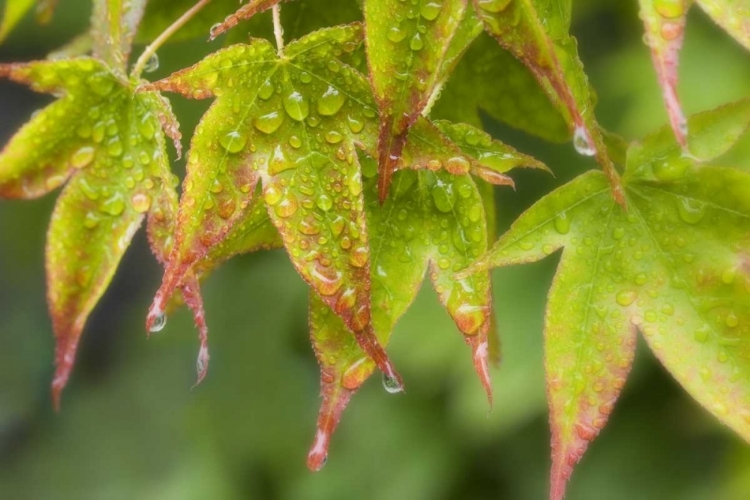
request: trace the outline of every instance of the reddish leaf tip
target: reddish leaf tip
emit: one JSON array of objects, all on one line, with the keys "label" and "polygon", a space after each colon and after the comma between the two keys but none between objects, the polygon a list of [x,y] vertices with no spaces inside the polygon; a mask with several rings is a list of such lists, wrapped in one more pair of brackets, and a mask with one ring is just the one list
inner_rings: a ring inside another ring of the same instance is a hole
[{"label": "reddish leaf tip", "polygon": [[62,393],[67,384],[74,365],[80,332],[68,332],[68,335],[58,337],[56,348],[55,365],[55,371],[51,385],[51,395],[53,407],[56,412],[60,412]]},{"label": "reddish leaf tip", "polygon": [[493,393],[491,380],[491,376],[489,370],[489,344],[486,336],[476,335],[470,340],[472,349],[473,359],[475,369],[485,390],[490,408],[492,410],[493,402]]},{"label": "reddish leaf tip", "polygon": [[332,382],[325,382],[325,373],[321,373],[321,384],[323,399],[319,413],[315,437],[307,458],[307,466],[312,471],[317,472],[324,466],[327,460],[330,440],[340,420],[342,414],[356,390],[351,390],[340,387],[338,378]]}]

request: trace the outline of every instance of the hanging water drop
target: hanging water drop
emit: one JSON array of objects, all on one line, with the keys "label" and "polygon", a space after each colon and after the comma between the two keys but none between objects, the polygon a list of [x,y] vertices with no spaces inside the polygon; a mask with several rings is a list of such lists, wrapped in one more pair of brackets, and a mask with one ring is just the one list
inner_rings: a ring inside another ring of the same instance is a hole
[{"label": "hanging water drop", "polygon": [[578,153],[584,156],[594,156],[596,153],[596,148],[592,142],[585,127],[579,125],[575,127],[573,141],[575,149]]},{"label": "hanging water drop", "polygon": [[93,160],[95,155],[95,151],[93,147],[87,147],[83,147],[78,150],[71,156],[70,163],[73,168],[80,169],[85,167],[89,165]]},{"label": "hanging water drop", "polygon": [[155,71],[159,68],[160,63],[158,55],[154,52],[149,58],[143,68],[144,73],[151,73]]},{"label": "hanging water drop", "polygon": [[382,383],[384,388],[387,392],[391,394],[395,394],[399,393],[403,391],[403,387],[396,378],[387,376],[386,374],[382,374]]},{"label": "hanging water drop", "polygon": [[167,320],[167,315],[162,311],[158,311],[153,317],[153,319],[149,328],[149,332],[154,333],[160,332],[166,326]]}]

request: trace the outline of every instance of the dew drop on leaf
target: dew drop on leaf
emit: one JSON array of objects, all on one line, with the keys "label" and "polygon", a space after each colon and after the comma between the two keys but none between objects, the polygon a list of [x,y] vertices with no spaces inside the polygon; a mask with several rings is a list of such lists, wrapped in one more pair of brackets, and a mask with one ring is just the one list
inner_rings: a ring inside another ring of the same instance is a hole
[{"label": "dew drop on leaf", "polygon": [[150,333],[155,333],[159,332],[163,330],[167,323],[167,315],[163,311],[159,311],[154,317],[154,318],[149,329]]},{"label": "dew drop on leaf", "polygon": [[568,234],[570,230],[570,220],[566,212],[562,212],[555,217],[554,222],[554,226],[556,231],[560,234]]},{"label": "dew drop on leaf", "polygon": [[625,307],[630,305],[636,300],[637,296],[637,292],[630,290],[620,290],[616,295],[616,300],[618,304]]},{"label": "dew drop on leaf", "polygon": [[81,169],[89,165],[93,160],[95,155],[95,151],[93,147],[86,146],[79,149],[71,156],[70,163],[73,168]]},{"label": "dew drop on leaf", "polygon": [[574,149],[580,154],[584,156],[594,156],[596,153],[596,149],[593,143],[590,139],[587,130],[581,125],[575,127],[573,139]]},{"label": "dew drop on leaf", "polygon": [[386,374],[382,374],[382,383],[384,388],[387,392],[391,394],[395,394],[399,393],[403,391],[403,387],[396,378],[387,376]]},{"label": "dew drop on leaf", "polygon": [[329,211],[333,207],[333,202],[331,197],[325,194],[322,194],[316,198],[316,204],[319,209],[325,212]]},{"label": "dew drop on leaf", "polygon": [[423,18],[429,21],[432,21],[436,19],[440,13],[442,6],[441,2],[427,0],[422,2],[420,10],[420,13]]},{"label": "dew drop on leaf", "polygon": [[260,131],[266,134],[272,134],[278,129],[283,122],[284,118],[283,114],[282,114],[277,111],[274,111],[258,117],[253,121],[254,126]]},{"label": "dew drop on leaf", "polygon": [[135,193],[131,198],[131,203],[135,211],[139,213],[144,213],[148,211],[151,205],[151,198],[148,194],[142,193]]},{"label": "dew drop on leaf", "polygon": [[232,131],[220,137],[219,141],[222,146],[230,153],[238,153],[243,150],[246,145],[247,141],[246,137],[241,134],[237,131]]},{"label": "dew drop on leaf", "polygon": [[155,71],[159,68],[160,63],[158,55],[154,52],[149,58],[143,68],[143,71],[147,73],[151,73]]},{"label": "dew drop on leaf", "polygon": [[391,27],[387,34],[387,38],[392,42],[397,43],[403,41],[407,35],[407,31],[399,25],[395,26]]},{"label": "dew drop on leaf", "polygon": [[678,18],[684,14],[684,5],[683,7],[684,0],[655,0],[654,6],[656,10],[662,17],[670,19]]},{"label": "dew drop on leaf", "polygon": [[292,91],[283,98],[283,102],[284,108],[289,116],[296,121],[303,121],[309,114],[309,102],[303,95],[296,91]]},{"label": "dew drop on leaf", "polygon": [[682,198],[677,202],[680,218],[685,222],[689,224],[696,224],[700,222],[704,216],[706,211],[705,204],[699,201],[687,198]]},{"label": "dew drop on leaf", "polygon": [[479,0],[478,4],[481,9],[485,11],[493,13],[497,13],[502,11],[509,5],[511,0]]},{"label": "dew drop on leaf", "polygon": [[346,98],[339,90],[331,86],[329,86],[323,95],[317,100],[317,109],[320,114],[324,116],[333,116],[339,111],[345,102]]}]

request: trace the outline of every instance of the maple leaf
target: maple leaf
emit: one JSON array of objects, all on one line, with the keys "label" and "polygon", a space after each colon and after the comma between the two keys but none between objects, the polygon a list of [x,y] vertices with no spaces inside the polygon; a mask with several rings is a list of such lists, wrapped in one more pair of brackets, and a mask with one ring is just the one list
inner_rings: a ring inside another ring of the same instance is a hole
[{"label": "maple leaf", "polygon": [[620,203],[624,202],[619,176],[607,152],[602,133],[594,115],[594,104],[587,78],[577,52],[577,41],[568,34],[571,16],[571,0],[559,0],[547,2],[531,0],[474,0],[478,15],[485,25],[485,29],[505,48],[529,68],[549,97],[563,115],[572,131],[574,146],[580,154],[596,157],[611,183],[614,196]]},{"label": "maple leaf", "polygon": [[152,88],[179,92],[194,98],[218,97],[198,126],[188,157],[188,170],[176,228],[176,242],[162,283],[149,314],[148,325],[163,314],[165,304],[190,268],[207,254],[243,216],[243,210],[252,201],[257,183],[261,181],[265,203],[298,272],[345,320],[367,352],[391,378],[400,379],[377,341],[370,326],[369,287],[369,247],[364,215],[361,178],[355,148],[356,136],[371,133],[367,128],[376,112],[363,104],[369,101],[369,88],[353,69],[339,62],[335,56],[354,51],[361,41],[361,26],[355,25],[322,30],[289,44],[281,57],[267,40],[253,39],[250,45],[238,44],[213,54],[197,64],[154,84]]},{"label": "maple leaf", "polygon": [[[70,375],[78,342],[88,316],[106,289],[127,247],[145,215],[149,214],[150,222],[168,224],[163,208],[177,180],[170,172],[166,148],[165,132],[179,145],[179,133],[167,101],[154,93],[133,94],[136,82],[122,78],[131,35],[138,23],[141,4],[133,1],[123,10],[113,2],[101,2],[93,22],[105,30],[115,29],[117,43],[112,43],[96,53],[101,57],[0,65],[0,76],[29,85],[35,91],[55,94],[60,98],[34,116],[10,141],[0,154],[0,197],[27,199],[39,197],[66,183],[54,209],[48,234],[46,254],[48,300],[57,344],[55,357],[56,369],[52,386],[54,405],[59,406],[61,392]],[[153,242],[165,241],[156,236],[165,232],[155,228]],[[117,65],[114,69],[105,60]]]},{"label": "maple leaf", "polygon": [[[488,367],[489,335],[492,325],[492,305],[489,274],[485,272],[459,280],[453,279],[453,273],[467,265],[486,250],[488,241],[487,213],[494,215],[494,199],[490,196],[486,204],[476,184],[468,172],[430,171],[408,147],[394,178],[392,193],[382,206],[379,201],[375,177],[379,168],[368,158],[363,165],[368,227],[370,231],[373,324],[380,343],[386,346],[396,323],[413,301],[427,272],[442,303],[471,347],[474,366],[491,402],[491,387]],[[321,392],[323,399],[318,419],[315,441],[308,456],[308,468],[318,471],[326,461],[330,439],[350,398],[375,370],[375,364],[358,346],[344,323],[323,302],[318,295],[310,293],[310,328],[313,345],[321,367]],[[439,122],[435,125],[468,155],[480,162],[486,170],[500,174],[519,166],[547,169],[544,165],[491,138],[487,133],[468,125]],[[420,133],[423,123],[418,122],[412,130],[412,136]],[[439,163],[435,148],[431,148],[431,161]],[[394,389],[386,378],[383,383],[390,393]],[[410,136],[408,145],[421,141]],[[451,153],[445,161],[450,163]]]},{"label": "maple leaf", "polygon": [[[372,87],[380,112],[380,124],[378,144],[379,180],[379,196],[381,203],[385,201],[390,183],[408,136],[408,131],[437,95],[445,80],[464,51],[481,30],[481,25],[473,14],[468,18],[467,0],[447,2],[404,2],[397,0],[365,0],[364,5],[368,62]],[[457,43],[452,43],[458,34]]]},{"label": "maple leaf", "polygon": [[[750,441],[750,261],[747,253],[750,243],[750,174],[733,169],[714,167],[696,167],[695,160],[683,155],[668,127],[630,146],[623,180],[628,207],[627,212],[609,197],[606,178],[599,172],[588,172],[540,200],[514,223],[489,252],[460,276],[494,267],[537,261],[565,247],[549,296],[545,321],[545,355],[552,434],[551,498],[562,499],[567,479],[590,442],[605,425],[632,365],[638,328],[659,360],[695,399],[744,438]],[[750,125],[750,99],[696,116],[690,120],[690,143],[706,160],[720,156]]]}]

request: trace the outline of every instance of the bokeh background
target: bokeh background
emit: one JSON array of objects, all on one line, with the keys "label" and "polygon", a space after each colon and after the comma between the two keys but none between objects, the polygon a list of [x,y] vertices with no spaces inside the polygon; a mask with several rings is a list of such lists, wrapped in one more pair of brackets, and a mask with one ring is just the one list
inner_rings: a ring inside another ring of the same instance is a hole
[{"label": "bokeh background", "polygon": [[[46,228],[56,194],[31,202],[0,201],[0,499],[26,499],[544,499],[548,492],[549,442],[542,359],[542,322],[546,296],[557,262],[556,255],[534,265],[493,271],[496,312],[503,343],[503,363],[493,371],[496,404],[490,413],[463,342],[428,286],[399,324],[388,350],[408,383],[407,395],[386,394],[376,376],[355,396],[333,441],[329,463],[315,475],[304,467],[318,408],[318,368],[307,339],[306,288],[280,250],[235,258],[213,275],[203,287],[211,334],[211,369],[203,384],[192,391],[198,343],[189,315],[184,310],[171,317],[166,330],[147,339],[143,327],[146,310],[162,274],[149,253],[143,233],[136,237],[112,285],[89,321],[60,414],[52,412],[49,395],[54,340],[45,304],[43,253]],[[567,496],[572,500],[691,499],[741,500],[750,498],[750,449],[690,399],[641,343],[632,375],[609,423],[574,473]],[[666,118],[646,46],[642,43],[636,1],[582,0],[575,2],[573,33],[578,37],[582,58],[599,97],[598,114],[604,126],[632,140],[665,124]],[[750,56],[696,8],[690,15],[682,61],[680,93],[689,114],[750,95]],[[558,175],[554,178],[538,172],[515,173],[517,191],[498,190],[500,232],[538,197],[595,164],[575,154],[571,145],[547,144],[486,118],[485,127],[497,137],[545,161]],[[40,58],[88,26],[88,1],[63,0],[52,24],[42,29],[27,20],[0,49],[0,62]],[[52,100],[14,84],[0,81],[0,143],[4,143],[32,113]],[[178,42],[160,51],[162,66],[149,78],[157,78],[192,63],[222,44],[201,39]],[[173,99],[184,132],[191,131],[207,103]],[[722,163],[750,168],[750,141],[746,140]],[[326,0],[304,0],[325,10]]]}]

